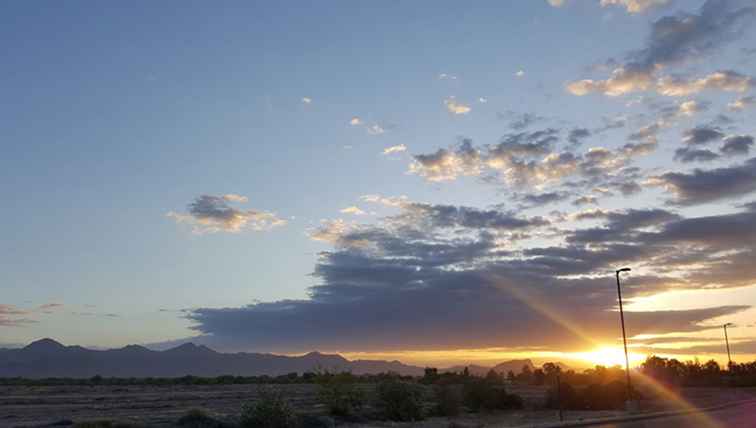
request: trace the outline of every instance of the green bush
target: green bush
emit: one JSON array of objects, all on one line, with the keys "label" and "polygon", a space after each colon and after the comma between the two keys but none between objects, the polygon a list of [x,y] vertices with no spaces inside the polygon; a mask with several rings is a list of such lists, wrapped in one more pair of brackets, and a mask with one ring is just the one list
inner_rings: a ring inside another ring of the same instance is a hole
[{"label": "green bush", "polygon": [[176,424],[181,427],[192,428],[223,428],[225,424],[210,416],[202,410],[198,409],[192,409],[178,419]]},{"label": "green bush", "polygon": [[334,416],[347,417],[354,415],[355,412],[360,410],[364,404],[365,400],[363,392],[357,387],[357,379],[350,373],[331,374],[325,373],[318,376],[316,381],[320,387],[319,392],[319,399],[327,408],[329,413]]},{"label": "green bush", "polygon": [[500,410],[519,409],[523,407],[523,402],[520,396],[507,393],[503,385],[490,379],[478,379],[469,380],[464,386],[464,403],[472,412]]},{"label": "green bush", "polygon": [[298,426],[298,419],[295,411],[279,390],[271,388],[262,388],[259,394],[259,398],[255,401],[243,407],[239,422],[242,428],[294,428]]},{"label": "green bush", "polygon": [[459,387],[452,385],[441,385],[435,388],[436,402],[436,413],[440,416],[456,416],[460,414],[462,405],[462,394]]},{"label": "green bush", "polygon": [[424,392],[421,386],[417,384],[396,379],[390,379],[382,382],[377,385],[377,392],[378,404],[384,415],[387,419],[395,421],[417,421],[424,419],[423,410],[423,398]]}]

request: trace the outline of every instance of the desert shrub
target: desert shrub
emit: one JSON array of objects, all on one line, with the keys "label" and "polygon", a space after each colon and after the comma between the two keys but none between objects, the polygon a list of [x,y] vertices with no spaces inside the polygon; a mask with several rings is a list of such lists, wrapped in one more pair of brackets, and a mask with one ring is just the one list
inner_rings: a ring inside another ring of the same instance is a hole
[{"label": "desert shrub", "polygon": [[423,390],[421,386],[417,384],[396,379],[389,379],[377,384],[377,392],[378,404],[384,415],[387,419],[395,421],[417,421],[423,419]]},{"label": "desert shrub", "polygon": [[[605,410],[622,409],[626,398],[626,383],[619,381],[614,381],[604,384],[595,383],[581,389],[576,389],[569,384],[561,383],[561,404],[562,408],[572,410]],[[551,388],[548,393],[547,406],[553,408],[559,408],[559,400],[555,388]],[[633,392],[633,399],[640,399],[640,397],[637,392]]]},{"label": "desert shrub", "polygon": [[225,425],[220,421],[208,415],[207,413],[200,409],[192,409],[178,419],[176,423],[179,427],[196,428],[223,428]]},{"label": "desert shrub", "polygon": [[141,424],[137,423],[127,422],[116,422],[109,420],[96,420],[92,421],[86,421],[80,422],[73,424],[73,428],[144,428],[145,426]]},{"label": "desert shrub", "polygon": [[358,387],[357,382],[357,378],[350,373],[331,374],[325,373],[318,375],[317,382],[320,387],[319,392],[319,399],[327,408],[330,414],[335,416],[346,417],[352,416],[355,412],[361,409],[365,400],[363,392]]},{"label": "desert shrub", "polygon": [[469,380],[464,386],[464,404],[473,412],[499,410],[518,409],[523,407],[523,402],[520,396],[512,394],[508,394],[502,383],[494,382],[490,379],[482,379],[478,378]]},{"label": "desert shrub", "polygon": [[335,428],[336,424],[333,418],[327,416],[315,415],[302,415],[300,419],[300,428]]},{"label": "desert shrub", "polygon": [[261,389],[257,400],[244,406],[239,420],[241,428],[294,428],[298,426],[298,418],[293,408],[285,398],[279,389],[268,388]]},{"label": "desert shrub", "polygon": [[462,403],[462,394],[460,388],[454,385],[440,385],[435,388],[436,408],[436,413],[440,416],[456,416],[460,414]]}]

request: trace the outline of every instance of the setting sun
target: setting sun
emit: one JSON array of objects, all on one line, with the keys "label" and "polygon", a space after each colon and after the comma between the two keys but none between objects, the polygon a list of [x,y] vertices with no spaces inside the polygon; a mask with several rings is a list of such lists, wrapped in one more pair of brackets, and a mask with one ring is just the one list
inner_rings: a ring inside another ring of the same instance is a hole
[{"label": "setting sun", "polygon": [[[623,350],[621,347],[604,346],[591,351],[577,354],[575,356],[579,359],[598,365],[609,367],[617,365],[625,366],[625,358]],[[628,356],[631,366],[637,365],[645,359],[643,355],[630,352],[629,351]]]}]

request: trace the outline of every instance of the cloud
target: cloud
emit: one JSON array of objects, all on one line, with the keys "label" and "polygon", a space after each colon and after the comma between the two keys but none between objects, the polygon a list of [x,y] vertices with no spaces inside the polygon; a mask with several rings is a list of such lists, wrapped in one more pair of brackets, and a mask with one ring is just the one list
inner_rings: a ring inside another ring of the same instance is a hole
[{"label": "cloud", "polygon": [[487,103],[488,101],[489,100],[485,97],[479,97],[479,102],[482,103]]},{"label": "cloud", "polygon": [[683,163],[698,162],[703,162],[712,161],[718,159],[719,155],[707,149],[693,149],[686,147],[676,149],[674,159]]},{"label": "cloud", "polygon": [[718,71],[706,76],[696,79],[690,79],[666,76],[655,79],[651,73],[643,70],[639,71],[629,71],[624,68],[617,68],[613,72],[611,77],[605,80],[598,80],[586,79],[568,83],[566,87],[567,91],[574,95],[581,96],[593,93],[600,93],[612,97],[624,95],[635,92],[653,90],[662,95],[673,97],[688,96],[706,90],[714,89],[729,92],[744,92],[750,89],[753,83],[753,77],[744,75],[731,70]]},{"label": "cloud", "polygon": [[601,7],[614,6],[620,6],[625,8],[627,12],[633,14],[642,13],[652,8],[668,5],[671,0],[601,0],[600,3]]},{"label": "cloud", "polygon": [[244,230],[262,231],[285,225],[286,221],[269,212],[253,210],[243,210],[230,206],[228,202],[239,203],[245,203],[249,200],[245,197],[233,194],[221,195],[223,196],[201,195],[189,204],[187,213],[169,212],[167,216],[173,218],[176,222],[192,224],[194,233],[233,232],[240,232]]},{"label": "cloud", "polygon": [[755,104],[756,104],[756,96],[749,96],[745,97],[741,97],[732,102],[728,104],[728,109],[731,111],[741,111]]},{"label": "cloud", "polygon": [[358,126],[363,124],[363,122],[361,118],[357,116],[353,116],[355,117],[352,117],[349,123],[350,125],[354,126]]},{"label": "cloud", "polygon": [[676,149],[674,159],[683,163],[698,162],[703,162],[712,161],[718,159],[719,155],[707,149],[693,149],[686,147]]},{"label": "cloud", "polygon": [[369,135],[381,135],[385,133],[387,131],[381,125],[377,124],[372,124],[366,128]]},{"label": "cloud", "polygon": [[564,1],[566,0],[547,0],[548,3],[553,7],[560,7],[564,5]]},{"label": "cloud", "polygon": [[676,78],[667,76],[659,79],[655,88],[660,94],[668,96],[686,96],[706,90],[715,89],[728,92],[744,92],[749,90],[753,83],[753,78],[736,72],[731,70],[725,70],[716,72],[702,78],[689,80],[690,79]]},{"label": "cloud", "polygon": [[524,129],[537,122],[544,120],[545,118],[536,114],[532,113],[524,113],[517,116],[514,120],[510,122],[509,126],[514,130],[520,131]]},{"label": "cloud", "polygon": [[12,305],[4,304],[0,304],[0,327],[23,327],[24,325],[36,323],[37,321],[24,317],[30,315],[34,312],[28,310],[19,308]]},{"label": "cloud", "polygon": [[344,214],[359,215],[366,215],[367,213],[358,207],[356,206],[350,206],[340,210],[340,212]]},{"label": "cloud", "polygon": [[460,176],[464,176],[479,175],[481,170],[480,157],[478,150],[473,147],[471,140],[465,139],[461,144],[454,148],[450,149],[440,149],[434,153],[423,155],[415,155],[413,163],[410,166],[410,173],[416,174],[425,178],[430,181],[446,181],[453,180]]},{"label": "cloud", "polygon": [[463,104],[459,102],[453,97],[450,97],[444,100],[444,102],[449,112],[457,115],[462,114],[468,114],[471,110],[471,106]]},{"label": "cloud", "polygon": [[313,100],[309,97],[302,97],[301,100],[302,103],[305,104],[311,104]]},{"label": "cloud", "polygon": [[748,155],[754,143],[754,137],[746,135],[733,135],[725,138],[724,143],[720,150],[723,154],[730,156],[743,156]]},{"label": "cloud", "polygon": [[739,198],[756,191],[756,158],[751,158],[743,164],[708,170],[696,169],[689,173],[670,172],[652,178],[649,184],[663,187],[674,194],[675,198],[669,201],[672,204],[686,206]]},{"label": "cloud", "polygon": [[583,140],[591,136],[591,131],[585,128],[573,128],[569,133],[567,138],[570,143],[576,146],[582,144]]},{"label": "cloud", "polygon": [[701,126],[692,129],[684,130],[682,142],[689,145],[702,145],[721,140],[725,136],[718,127]]},{"label": "cloud", "polygon": [[378,204],[382,205],[387,207],[398,208],[402,207],[409,203],[409,199],[404,195],[396,197],[386,197],[381,195],[375,194],[370,194],[368,195],[364,195],[360,197],[361,200],[366,202]]},{"label": "cloud", "polygon": [[400,145],[396,145],[388,147],[383,150],[383,155],[388,155],[393,153],[397,153],[406,151],[407,149],[406,145],[402,144],[398,144]]},{"label": "cloud", "polygon": [[524,76],[525,75],[525,71],[523,70],[518,70],[515,74],[516,77],[520,78]]},{"label": "cloud", "polygon": [[[603,226],[565,232],[562,244],[541,244],[518,250],[508,241],[508,234],[523,230],[536,233],[550,224],[496,210],[409,202],[400,214],[375,225],[331,229],[335,250],[322,252],[313,274],[318,283],[309,289],[310,299],[256,303],[240,307],[196,309],[187,314],[201,338],[211,337],[217,347],[295,352],[314,348],[347,351],[469,348],[495,346],[531,346],[569,351],[617,341],[613,268],[631,264],[635,269],[622,286],[628,299],[679,289],[700,289],[728,281],[730,287],[755,282],[756,272],[752,262],[756,230],[747,226],[756,220],[756,210],[716,216],[685,218],[663,209],[608,211],[594,210],[592,220],[603,222]],[[750,306],[738,305],[679,310],[625,312],[628,334],[674,334],[680,336],[709,329],[712,319],[744,311]],[[532,325],[538,325],[539,334],[532,334]]]},{"label": "cloud", "polygon": [[[610,77],[603,80],[585,79],[569,83],[566,88],[570,93],[580,96],[592,93],[599,93],[609,96],[618,96],[639,91],[655,90],[662,94],[670,96],[684,96],[707,89],[717,89],[729,91],[742,91],[751,85],[751,78],[729,70],[720,71],[698,79],[689,79],[668,76],[656,77],[659,72],[670,67],[682,65],[694,60],[698,60],[718,50],[727,43],[738,38],[753,24],[756,8],[747,2],[739,0],[707,0],[697,14],[686,13],[664,16],[652,23],[650,34],[644,47],[628,54],[626,62],[615,67]],[[651,2],[610,0],[606,4],[623,4],[628,7],[632,3],[638,4]]]},{"label": "cloud", "polygon": [[598,200],[596,197],[592,196],[585,195],[573,201],[572,204],[576,206],[579,206],[591,204],[598,204]]},{"label": "cloud", "polygon": [[457,80],[458,77],[457,76],[445,73],[441,73],[438,77],[439,80]]},{"label": "cloud", "polygon": [[551,191],[553,192],[535,193],[529,193],[521,195],[517,195],[515,199],[522,203],[521,208],[533,208],[563,201],[573,195],[569,192],[561,191]]},{"label": "cloud", "polygon": [[700,103],[694,100],[690,100],[680,103],[678,109],[677,114],[683,116],[692,116],[699,112],[704,111],[708,108],[708,104]]}]

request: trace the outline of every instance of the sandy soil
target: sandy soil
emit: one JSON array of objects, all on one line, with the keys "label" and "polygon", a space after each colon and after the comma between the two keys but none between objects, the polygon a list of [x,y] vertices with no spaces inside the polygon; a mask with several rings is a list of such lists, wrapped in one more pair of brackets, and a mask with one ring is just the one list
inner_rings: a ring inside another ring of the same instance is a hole
[{"label": "sandy soil", "polygon": [[[198,408],[220,417],[232,417],[238,414],[243,404],[255,400],[261,385],[240,385],[186,386],[174,385],[170,386],[90,386],[0,387],[0,427],[37,426],[63,420],[83,421],[101,419],[136,422],[154,425],[168,425],[175,421],[188,410]],[[557,412],[549,410],[529,410],[488,415],[469,415],[453,420],[463,426],[512,426],[558,420]],[[697,407],[704,407],[742,399],[756,397],[756,390],[733,390],[710,388],[680,390],[686,401]],[[317,404],[317,385],[278,385],[298,410],[303,412],[320,413],[323,409]],[[512,388],[511,392],[521,394],[531,406],[535,406],[544,394],[544,388],[529,387],[525,388]],[[642,402],[642,409],[648,411],[673,408],[680,405],[657,397]],[[622,412],[565,412],[565,420],[573,420],[616,415]],[[448,427],[450,420],[433,417],[425,422],[412,424],[413,427]],[[372,423],[368,426],[385,427],[409,426],[405,424],[385,423]]]}]

